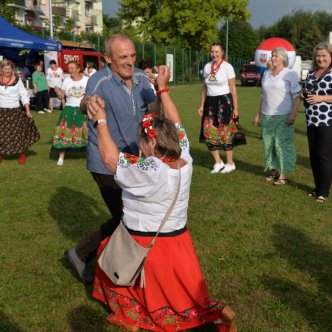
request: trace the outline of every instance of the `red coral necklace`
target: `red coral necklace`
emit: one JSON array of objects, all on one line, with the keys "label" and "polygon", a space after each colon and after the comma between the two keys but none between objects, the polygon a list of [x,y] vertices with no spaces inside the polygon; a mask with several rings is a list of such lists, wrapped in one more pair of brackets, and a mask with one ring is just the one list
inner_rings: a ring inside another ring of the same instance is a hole
[{"label": "red coral necklace", "polygon": [[216,67],[214,62],[212,62],[211,67],[211,73],[209,79],[209,81],[216,81],[216,76],[215,76],[218,71],[219,70],[222,63],[223,63],[223,59],[221,59],[221,61]]}]

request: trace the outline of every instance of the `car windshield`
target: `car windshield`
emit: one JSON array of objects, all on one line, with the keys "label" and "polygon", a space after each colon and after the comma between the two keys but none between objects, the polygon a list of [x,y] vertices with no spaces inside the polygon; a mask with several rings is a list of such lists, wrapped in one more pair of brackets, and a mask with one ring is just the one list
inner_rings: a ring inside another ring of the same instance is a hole
[{"label": "car windshield", "polygon": [[254,65],[247,65],[249,66],[244,66],[242,70],[245,71],[255,72],[259,72],[258,68]]}]

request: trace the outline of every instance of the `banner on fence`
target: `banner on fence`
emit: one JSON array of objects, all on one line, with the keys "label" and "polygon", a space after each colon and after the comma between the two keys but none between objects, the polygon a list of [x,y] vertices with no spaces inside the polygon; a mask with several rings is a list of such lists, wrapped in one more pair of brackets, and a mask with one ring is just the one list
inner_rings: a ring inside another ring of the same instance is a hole
[{"label": "banner on fence", "polygon": [[173,76],[174,62],[174,58],[173,54],[166,54],[166,65],[169,67],[170,71],[170,80],[168,81],[173,82]]}]

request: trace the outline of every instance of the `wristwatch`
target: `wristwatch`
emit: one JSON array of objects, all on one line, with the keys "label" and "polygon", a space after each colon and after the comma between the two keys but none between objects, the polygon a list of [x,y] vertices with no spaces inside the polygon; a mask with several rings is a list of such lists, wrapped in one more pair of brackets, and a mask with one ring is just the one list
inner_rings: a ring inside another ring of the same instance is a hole
[{"label": "wristwatch", "polygon": [[104,123],[107,124],[107,120],[105,119],[99,119],[95,121],[93,125],[94,128],[97,128],[100,123]]}]

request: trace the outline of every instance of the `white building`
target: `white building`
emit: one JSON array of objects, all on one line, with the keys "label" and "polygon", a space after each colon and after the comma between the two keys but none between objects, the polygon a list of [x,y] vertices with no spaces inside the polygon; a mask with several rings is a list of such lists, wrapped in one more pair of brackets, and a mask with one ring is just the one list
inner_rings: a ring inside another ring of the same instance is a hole
[{"label": "white building", "polygon": [[[40,29],[48,27],[49,23],[50,11],[54,19],[55,15],[59,16],[62,21],[62,27],[67,18],[71,18],[75,24],[74,34],[79,34],[83,31],[88,32],[94,32],[98,33],[102,31],[103,24],[102,9],[102,0],[24,0],[15,0],[14,3],[10,4],[16,11],[16,18],[19,23],[24,25],[29,24]],[[52,12],[50,9],[50,2],[52,5]]]}]

